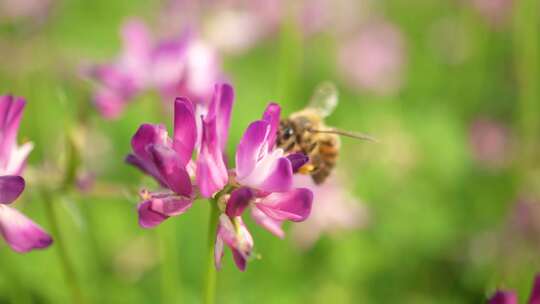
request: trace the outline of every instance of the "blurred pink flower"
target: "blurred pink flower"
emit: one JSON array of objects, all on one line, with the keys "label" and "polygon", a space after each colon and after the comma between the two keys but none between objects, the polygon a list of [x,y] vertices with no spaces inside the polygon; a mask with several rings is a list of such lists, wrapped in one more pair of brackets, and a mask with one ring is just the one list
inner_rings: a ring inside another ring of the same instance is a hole
[{"label": "blurred pink flower", "polygon": [[197,37],[193,31],[187,30],[175,39],[166,39],[153,42],[148,29],[142,21],[133,18],[122,26],[123,50],[116,60],[107,64],[97,65],[86,69],[85,73],[96,82],[96,91],[94,95],[94,102],[103,116],[107,118],[116,118],[122,113],[126,105],[138,95],[148,90],[156,90],[162,94],[164,100],[169,100],[179,96],[186,96],[197,104],[208,104],[213,90],[214,83],[221,79],[220,61],[215,51]]},{"label": "blurred pink flower", "polygon": [[[534,199],[526,196],[521,196],[512,206],[506,233],[508,239],[504,241],[505,245],[511,242],[527,241],[526,242],[531,244],[535,248],[540,248],[540,201]],[[516,247],[517,245],[509,246],[512,248]]]},{"label": "blurred pink flower", "polygon": [[513,0],[472,0],[472,4],[475,9],[489,22],[493,25],[498,26],[502,25],[507,22],[512,12]]},{"label": "blurred pink flower", "polygon": [[282,20],[283,10],[282,0],[255,0],[253,1],[222,1],[209,9],[208,18],[205,19],[203,27],[205,36],[207,40],[222,51],[235,54],[242,53],[249,49],[266,37],[275,32],[279,29],[279,25]]},{"label": "blurred pink flower", "polygon": [[469,144],[474,158],[481,164],[488,167],[501,167],[508,159],[510,151],[510,144],[511,144],[509,132],[504,126],[504,125],[494,120],[486,118],[478,118],[471,125],[469,133]]},{"label": "blurred pink flower", "polygon": [[241,54],[247,51],[262,41],[276,34],[286,22],[294,22],[298,31],[306,37],[321,32],[342,32],[348,30],[358,22],[359,14],[365,11],[366,3],[353,0],[306,0],[296,1],[274,0],[254,0],[248,1],[238,0],[205,1],[171,0],[166,3],[159,19],[160,25],[167,31],[174,31],[181,27],[197,25],[201,30],[204,39],[222,52],[232,54]]},{"label": "blurred pink flower", "polygon": [[26,143],[18,147],[16,140],[20,122],[25,104],[24,99],[8,95],[6,96],[0,96],[0,233],[11,248],[16,252],[23,253],[36,249],[42,249],[48,247],[52,242],[52,238],[38,225],[17,210],[8,206],[12,203],[21,195],[25,188],[25,181],[20,175],[25,166],[28,155],[33,147],[32,143]]},{"label": "blurred pink flower", "polygon": [[0,0],[0,18],[15,21],[21,19],[36,21],[37,20],[39,21],[46,17],[49,12],[51,6],[54,0]]},{"label": "blurred pink flower", "polygon": [[378,20],[363,25],[355,35],[347,38],[339,48],[338,57],[338,66],[345,81],[351,86],[360,89],[368,90],[378,94],[388,94],[395,93],[400,87],[402,83],[402,75],[405,63],[405,42],[398,28],[391,24],[385,21]]},{"label": "blurred pink flower", "polygon": [[95,184],[96,177],[94,173],[93,172],[85,171],[82,170],[77,172],[75,182],[76,189],[82,193],[87,193],[91,191]]},{"label": "blurred pink flower", "polygon": [[277,30],[282,16],[282,0],[258,0],[244,1],[240,0],[208,1],[170,0],[164,6],[159,19],[160,26],[165,32],[176,31],[187,26],[195,26],[200,29],[205,41],[223,52],[236,54],[242,53],[252,47],[262,39]]},{"label": "blurred pink flower", "polygon": [[341,231],[359,229],[366,226],[368,222],[368,213],[367,208],[363,205],[347,191],[342,182],[333,174],[323,185],[316,185],[309,175],[295,175],[293,184],[297,187],[306,187],[312,191],[314,198],[311,215],[305,222],[294,224],[292,233],[295,243],[305,250],[312,247],[321,236],[325,234],[335,234]]},{"label": "blurred pink flower", "polygon": [[329,26],[335,26],[335,20],[334,18],[338,7],[337,2],[342,2],[344,1],[332,0],[313,0],[309,1],[301,1],[299,10],[298,11],[298,20],[305,35],[308,35],[320,32],[329,29]]},{"label": "blurred pink flower", "polygon": [[[512,291],[503,291],[499,290],[488,300],[488,304],[518,304],[518,299],[516,293]],[[530,295],[528,302],[530,304],[540,304],[540,274],[535,277]]]},{"label": "blurred pink flower", "polygon": [[349,0],[304,0],[299,3],[298,15],[297,19],[305,36],[309,37],[310,35],[322,32],[337,34],[348,32],[360,23],[365,16],[363,16],[371,13],[367,1]]}]

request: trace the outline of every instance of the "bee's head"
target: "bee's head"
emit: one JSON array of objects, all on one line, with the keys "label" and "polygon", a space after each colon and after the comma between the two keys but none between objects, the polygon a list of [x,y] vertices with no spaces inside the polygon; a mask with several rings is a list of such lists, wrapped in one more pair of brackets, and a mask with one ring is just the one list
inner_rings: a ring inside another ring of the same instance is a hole
[{"label": "bee's head", "polygon": [[296,141],[296,129],[295,125],[293,121],[289,119],[285,119],[280,121],[280,126],[278,131],[277,140],[277,145],[282,148],[286,151],[290,150],[294,145]]},{"label": "bee's head", "polygon": [[290,125],[285,127],[284,127],[281,133],[281,136],[283,140],[288,140],[293,137],[294,137],[295,133],[295,131],[292,125]]}]

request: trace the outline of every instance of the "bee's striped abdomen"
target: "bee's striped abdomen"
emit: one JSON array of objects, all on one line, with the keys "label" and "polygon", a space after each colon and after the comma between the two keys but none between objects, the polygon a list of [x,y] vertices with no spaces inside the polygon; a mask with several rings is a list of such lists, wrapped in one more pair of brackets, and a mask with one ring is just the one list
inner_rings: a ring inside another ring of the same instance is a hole
[{"label": "bee's striped abdomen", "polygon": [[314,164],[315,168],[312,174],[313,181],[317,184],[322,184],[331,173],[336,164],[339,154],[339,145],[338,138],[334,136],[329,136],[319,142],[317,152],[312,154],[312,163]]}]

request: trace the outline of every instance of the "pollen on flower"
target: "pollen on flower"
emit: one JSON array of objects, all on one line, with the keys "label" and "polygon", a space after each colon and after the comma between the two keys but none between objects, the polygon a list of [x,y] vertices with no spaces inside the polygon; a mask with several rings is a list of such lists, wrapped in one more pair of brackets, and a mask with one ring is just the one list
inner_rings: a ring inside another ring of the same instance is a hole
[{"label": "pollen on flower", "polygon": [[144,189],[140,191],[139,195],[143,201],[149,200],[151,199],[151,195],[148,190]]}]

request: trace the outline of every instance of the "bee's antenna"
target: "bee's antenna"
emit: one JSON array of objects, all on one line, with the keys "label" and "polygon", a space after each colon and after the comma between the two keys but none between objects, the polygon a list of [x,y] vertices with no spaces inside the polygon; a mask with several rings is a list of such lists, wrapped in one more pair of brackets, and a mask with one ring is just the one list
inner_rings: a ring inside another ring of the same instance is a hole
[{"label": "bee's antenna", "polygon": [[356,132],[352,132],[338,129],[334,128],[330,128],[323,130],[319,130],[311,129],[308,131],[315,133],[322,133],[335,134],[352,138],[360,140],[364,140],[377,143],[380,141],[375,138],[369,135],[364,134]]}]

